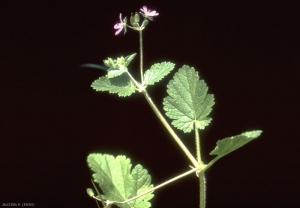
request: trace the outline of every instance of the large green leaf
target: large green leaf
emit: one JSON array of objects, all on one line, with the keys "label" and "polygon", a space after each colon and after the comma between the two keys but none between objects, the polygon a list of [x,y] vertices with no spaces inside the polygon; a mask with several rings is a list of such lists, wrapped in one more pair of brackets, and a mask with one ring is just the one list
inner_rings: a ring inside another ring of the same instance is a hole
[{"label": "large green leaf", "polygon": [[169,118],[173,119],[172,124],[177,128],[185,132],[189,132],[193,129],[195,124],[198,129],[203,129],[210,123],[211,119],[208,115],[211,111],[214,104],[214,96],[211,94],[207,94],[208,87],[204,81],[199,79],[198,73],[191,67],[184,65],[174,76],[167,86],[168,90],[167,89],[168,96],[164,99],[163,103],[166,114]]},{"label": "large green leaf", "polygon": [[131,80],[129,79],[128,75],[124,73],[124,74],[121,75],[113,78],[109,78],[106,76],[101,77],[93,82],[91,86],[94,90],[99,91],[107,91],[110,93],[116,93],[121,97],[129,96],[130,95],[136,91],[135,87]]},{"label": "large green leaf", "polygon": [[[154,187],[151,183],[151,177],[146,170],[141,165],[137,165],[131,170],[132,165],[130,160],[124,156],[119,156],[115,157],[107,154],[90,154],[87,159],[88,165],[94,173],[93,176],[95,182],[98,183],[103,193],[101,196],[104,200],[122,202],[145,192]],[[115,204],[121,208],[146,208],[151,207],[151,203],[149,201],[154,195],[150,193],[135,200],[129,202],[125,204]]]},{"label": "large green leaf", "polygon": [[217,142],[217,146],[215,148],[210,154],[211,155],[216,155],[219,157],[220,157],[224,156],[233,151],[243,146],[254,139],[261,135],[262,131],[260,130],[255,130],[257,131],[252,131],[246,132],[236,136],[228,137]]},{"label": "large green leaf", "polygon": [[144,77],[144,84],[147,85],[154,85],[154,83],[159,81],[172,71],[174,68],[175,64],[168,62],[161,62],[163,63],[159,63],[152,65],[150,69],[145,72]]}]

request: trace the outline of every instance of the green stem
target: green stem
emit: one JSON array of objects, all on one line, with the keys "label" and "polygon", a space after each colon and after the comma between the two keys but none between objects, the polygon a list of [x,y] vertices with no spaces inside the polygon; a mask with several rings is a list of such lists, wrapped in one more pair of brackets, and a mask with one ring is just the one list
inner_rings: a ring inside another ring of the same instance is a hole
[{"label": "green stem", "polygon": [[140,84],[142,83],[137,82],[132,76],[129,72],[128,70],[127,73],[127,74],[136,87],[136,89],[140,92],[145,88]]},{"label": "green stem", "polygon": [[[159,185],[155,186],[154,188],[150,189],[147,191],[134,197],[129,199],[122,202],[112,201],[109,202],[109,204],[124,204],[137,199],[160,188],[169,184],[186,176],[199,170],[197,169],[199,168],[194,168],[190,170],[173,178],[168,180],[169,181],[164,182]],[[93,197],[93,198],[99,201],[103,201],[102,202],[104,201],[94,196]]]},{"label": "green stem", "polygon": [[142,85],[144,83],[143,80],[143,41],[142,30],[139,30],[140,47],[140,69],[141,81]]},{"label": "green stem", "polygon": [[199,134],[198,129],[195,124],[194,126],[195,130],[195,134],[196,146],[197,158],[199,165],[203,164],[202,160],[201,159],[201,155],[200,142],[200,138]]},{"label": "green stem", "polygon": [[142,91],[147,101],[153,110],[154,112],[165,127],[168,131],[179,146],[190,160],[194,166],[194,167],[198,167],[199,165],[197,161],[191,153],[186,147],[177,135],[169,124],[160,112],[156,106],[153,102],[146,90],[146,89]]},{"label": "green stem", "polygon": [[[141,89],[140,85],[137,85],[137,83],[135,83],[143,93],[144,94],[147,101],[153,110],[165,127],[167,129],[174,139],[184,152],[191,161],[194,166],[194,167],[198,167],[198,163],[191,153],[190,152],[182,142],[165,119],[156,106],[145,89]],[[142,87],[144,83],[143,80],[143,41],[142,30],[139,30],[140,44],[140,69],[141,79]],[[135,80],[132,78],[131,76],[131,80]]]},{"label": "green stem", "polygon": [[143,93],[147,101],[153,110],[154,112],[173,138],[183,151],[190,160],[192,163],[194,167],[199,167],[199,163],[197,161],[191,153],[186,147],[177,135],[169,124],[164,117],[160,112],[152,100],[145,88],[138,83],[131,75],[128,71],[127,73],[129,77],[133,82],[140,92],[144,92]]},{"label": "green stem", "polygon": [[153,110],[154,112],[173,138],[183,151],[190,160],[194,166],[195,167],[199,167],[199,163],[197,161],[191,153],[186,147],[177,135],[169,124],[164,117],[160,112],[152,100],[145,88],[138,83],[131,75],[128,71],[127,73],[129,77],[133,82],[138,89],[139,91],[143,93],[147,101]]},{"label": "green stem", "polygon": [[127,200],[121,203],[127,203],[138,198],[154,191],[175,181],[180,179],[188,175],[197,171],[198,169],[196,168],[194,168],[190,170],[171,179],[165,182],[160,184],[161,185],[158,185],[151,189],[139,195]]},{"label": "green stem", "polygon": [[204,170],[205,166],[201,158],[201,151],[200,140],[199,131],[195,124],[194,126],[195,130],[196,147],[197,155],[197,159],[199,164],[200,170],[199,176],[200,194],[200,208],[205,208],[206,194],[205,174],[203,170]]},{"label": "green stem", "polygon": [[205,171],[201,171],[199,175],[200,192],[200,208],[205,208],[206,202],[206,186]]},{"label": "green stem", "polygon": [[[98,195],[101,202],[104,208],[105,204],[104,201],[101,196],[100,191],[99,193],[98,189],[95,184],[93,180],[91,178],[91,181],[95,190],[96,190],[97,194]],[[96,202],[96,203],[98,207],[99,208],[100,208],[100,207],[97,201]]]},{"label": "green stem", "polygon": [[207,164],[203,170],[204,171],[205,171],[210,167],[218,160],[222,157],[218,156],[212,160]]}]

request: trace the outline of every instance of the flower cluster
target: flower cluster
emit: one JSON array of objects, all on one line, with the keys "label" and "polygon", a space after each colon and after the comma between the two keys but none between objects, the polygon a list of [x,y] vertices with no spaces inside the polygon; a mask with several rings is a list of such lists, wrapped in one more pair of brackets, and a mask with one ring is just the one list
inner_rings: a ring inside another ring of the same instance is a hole
[{"label": "flower cluster", "polygon": [[118,35],[124,28],[124,35],[126,32],[126,27],[137,30],[139,31],[144,29],[144,28],[148,23],[148,19],[152,21],[153,21],[153,17],[158,15],[160,14],[155,12],[157,11],[154,11],[148,10],[146,6],[142,6],[144,7],[140,9],[143,13],[140,12],[145,19],[143,21],[141,26],[139,26],[139,17],[138,13],[135,13],[135,15],[132,15],[130,19],[130,20],[132,27],[127,25],[127,18],[126,16],[123,20],[122,18],[122,14],[120,12],[119,19],[120,17],[120,22],[114,25],[114,29],[116,29],[115,35]]}]

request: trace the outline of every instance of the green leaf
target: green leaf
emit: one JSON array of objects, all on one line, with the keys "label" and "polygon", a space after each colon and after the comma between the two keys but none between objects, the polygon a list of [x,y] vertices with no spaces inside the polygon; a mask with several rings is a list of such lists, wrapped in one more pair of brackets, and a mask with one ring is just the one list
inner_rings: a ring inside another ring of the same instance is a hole
[{"label": "green leaf", "polygon": [[[146,170],[141,165],[137,165],[131,170],[132,165],[130,160],[124,156],[119,156],[115,157],[107,154],[90,154],[87,159],[88,165],[94,173],[93,176],[95,182],[98,183],[103,193],[101,196],[104,200],[107,200],[117,202],[122,202],[145,192],[154,187],[151,183],[151,177]],[[123,204],[113,203],[122,208],[147,208],[151,206],[151,202],[148,202],[154,195],[150,193],[130,202]]]},{"label": "green leaf", "polygon": [[110,79],[106,76],[101,77],[93,82],[91,86],[94,90],[99,91],[107,91],[110,93],[116,93],[121,97],[129,96],[130,95],[136,91],[134,90],[136,90],[134,85],[130,79],[127,75],[128,74],[122,74],[122,75]]},{"label": "green leaf", "polygon": [[127,69],[127,68],[120,69],[116,69],[108,68],[111,70],[108,71],[107,78],[111,78],[116,77],[121,75],[128,70]]},{"label": "green leaf", "polygon": [[219,157],[221,157],[228,154],[233,151],[243,146],[254,139],[260,136],[262,132],[261,130],[255,130],[257,131],[252,131],[246,132],[236,136],[230,137],[228,137],[217,142],[217,146],[215,148],[210,154],[211,155],[216,155]]},{"label": "green leaf", "polygon": [[125,66],[127,67],[134,58],[135,58],[136,54],[136,53],[133,54],[125,57]]},{"label": "green leaf", "polygon": [[165,112],[166,110],[166,115],[173,120],[172,124],[177,128],[185,132],[189,132],[194,128],[194,124],[198,129],[203,129],[210,123],[211,119],[208,115],[211,111],[214,104],[214,96],[211,94],[207,94],[208,88],[206,84],[203,80],[200,80],[198,74],[193,67],[191,67],[184,65],[174,76],[167,86],[168,90],[167,91],[168,95],[163,102]]},{"label": "green leaf", "polygon": [[144,77],[144,81],[145,85],[153,85],[154,83],[159,81],[172,71],[174,68],[175,64],[168,62],[161,62],[163,63],[159,63],[152,65],[150,69],[145,72]]}]

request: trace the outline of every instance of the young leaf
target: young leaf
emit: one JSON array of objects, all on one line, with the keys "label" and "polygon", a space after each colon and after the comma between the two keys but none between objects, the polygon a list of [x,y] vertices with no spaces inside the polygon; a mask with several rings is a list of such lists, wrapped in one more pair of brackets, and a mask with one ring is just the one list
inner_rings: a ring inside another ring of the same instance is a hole
[{"label": "young leaf", "polygon": [[159,63],[152,65],[150,69],[145,72],[144,77],[144,81],[145,85],[154,85],[154,83],[159,81],[168,74],[174,69],[175,64],[168,62],[161,62],[163,63]]},{"label": "young leaf", "polygon": [[103,60],[105,66],[109,67],[111,69],[127,69],[127,67],[134,58],[136,55],[136,53],[133,54],[128,56],[127,56],[124,58],[123,56],[119,57],[116,59],[108,58],[105,60]]},{"label": "young leaf", "polygon": [[261,135],[262,131],[260,130],[255,130],[257,131],[252,131],[246,132],[236,136],[230,137],[217,141],[217,145],[214,150],[209,154],[211,155],[217,155],[218,157],[222,157],[231,152],[243,146],[254,139]]},{"label": "young leaf", "polygon": [[136,53],[133,54],[125,57],[125,66],[127,67],[134,58],[135,58],[136,54]]},{"label": "young leaf", "polygon": [[128,74],[123,74],[121,75],[110,79],[106,76],[101,77],[93,82],[91,86],[94,90],[99,91],[107,91],[110,93],[116,93],[121,97],[129,96],[130,95],[136,91],[134,90],[136,90],[134,85],[127,75]]},{"label": "young leaf", "polygon": [[[145,192],[154,187],[151,183],[151,177],[146,170],[140,165],[135,166],[131,172],[132,165],[129,159],[124,156],[117,156],[116,158],[110,155],[106,154],[90,154],[87,159],[88,165],[94,173],[93,175],[94,181],[98,183],[104,194],[100,196],[105,200],[117,202],[122,202]],[[125,204],[113,203],[122,208],[147,208],[151,206],[151,202],[148,202],[154,195],[150,193],[135,200],[129,202]]]},{"label": "young leaf", "polygon": [[197,128],[203,129],[210,123],[211,119],[208,115],[211,111],[214,104],[214,96],[211,94],[207,94],[208,87],[204,81],[199,79],[198,73],[191,67],[184,65],[174,76],[167,86],[168,90],[167,89],[168,96],[164,99],[163,103],[166,114],[169,118],[174,119],[172,123],[175,127],[185,132],[189,132],[193,129],[195,123]]}]

